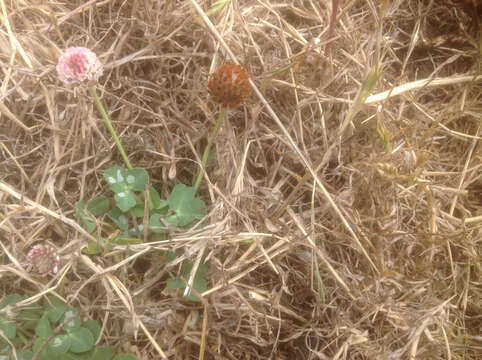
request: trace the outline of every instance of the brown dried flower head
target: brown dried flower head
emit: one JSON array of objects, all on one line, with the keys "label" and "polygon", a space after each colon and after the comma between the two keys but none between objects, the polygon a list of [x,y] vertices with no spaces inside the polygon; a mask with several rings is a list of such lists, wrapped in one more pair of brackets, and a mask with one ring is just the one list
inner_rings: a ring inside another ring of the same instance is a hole
[{"label": "brown dried flower head", "polygon": [[241,66],[236,64],[227,63],[220,66],[216,70],[211,76],[208,86],[210,95],[213,101],[217,103],[224,108],[234,109],[235,108],[242,104],[251,91],[249,80],[249,75],[245,69]]}]

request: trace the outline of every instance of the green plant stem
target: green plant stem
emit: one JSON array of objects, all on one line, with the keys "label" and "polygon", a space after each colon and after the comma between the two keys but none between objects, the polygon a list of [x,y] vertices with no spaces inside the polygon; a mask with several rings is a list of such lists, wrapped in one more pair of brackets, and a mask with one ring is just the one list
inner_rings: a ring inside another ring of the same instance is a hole
[{"label": "green plant stem", "polygon": [[132,166],[121,144],[119,139],[105,110],[96,91],[95,87],[89,85],[89,90],[91,94],[94,99],[95,104],[101,115],[107,127],[110,132],[119,151],[128,169],[132,169]]},{"label": "green plant stem", "polygon": [[202,166],[194,185],[194,190],[197,191],[202,181],[205,169],[210,153],[211,147],[218,132],[225,116],[226,112],[226,108],[221,108],[218,117],[216,124],[208,140],[208,143],[204,151],[202,158]]}]

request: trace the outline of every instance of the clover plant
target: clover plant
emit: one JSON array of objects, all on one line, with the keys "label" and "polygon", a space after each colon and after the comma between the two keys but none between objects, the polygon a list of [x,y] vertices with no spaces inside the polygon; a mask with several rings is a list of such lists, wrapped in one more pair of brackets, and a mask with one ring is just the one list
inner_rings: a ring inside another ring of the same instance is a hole
[{"label": "clover plant", "polygon": [[111,346],[96,346],[95,343],[101,332],[101,327],[96,320],[91,320],[82,321],[78,310],[70,306],[54,296],[45,297],[41,303],[35,303],[26,307],[17,307],[16,304],[24,299],[21,295],[15,293],[4,297],[0,303],[0,330],[3,334],[0,338],[0,360],[15,360],[15,353],[18,360],[32,360],[37,353],[37,360],[136,360],[134,356],[127,354],[116,354],[116,349]]},{"label": "clover plant", "polygon": [[[60,56],[57,66],[57,72],[60,80],[67,84],[72,85],[82,90],[88,88],[93,100],[123,159],[127,169],[116,166],[106,169],[104,176],[114,195],[113,199],[105,196],[98,197],[86,203],[81,201],[76,204],[76,216],[90,233],[96,231],[99,236],[98,242],[89,242],[88,247],[84,252],[93,255],[108,251],[116,244],[123,245],[134,244],[143,242],[147,233],[150,241],[167,239],[170,228],[182,228],[203,217],[206,212],[204,203],[199,199],[195,198],[195,194],[201,183],[211,148],[227,108],[234,108],[244,101],[249,92],[249,75],[241,66],[232,64],[221,68],[212,78],[209,86],[212,97],[223,106],[215,128],[209,139],[203,155],[202,167],[192,188],[182,184],[176,185],[168,199],[161,201],[159,194],[149,183],[149,177],[147,171],[141,168],[133,168],[108,115],[97,93],[95,86],[103,72],[103,66],[93,51],[83,47],[70,47]],[[199,291],[206,283],[199,279],[199,269],[192,285]],[[144,229],[144,220],[148,218],[148,229]],[[189,267],[189,263],[185,263],[183,268]]]},{"label": "clover plant", "polygon": [[[113,194],[111,197],[99,196],[85,203],[81,201],[76,204],[76,216],[89,232],[100,235],[98,242],[90,241],[84,253],[92,255],[97,255],[111,250],[114,245],[125,245],[143,243],[145,231],[147,231],[148,241],[168,240],[169,231],[175,228],[183,228],[204,217],[206,213],[206,208],[204,202],[195,196],[195,188],[181,184],[176,185],[167,199],[162,200],[159,194],[153,186],[149,185],[149,176],[146,170],[141,168],[126,169],[115,165],[104,172],[104,177]],[[202,292],[206,289],[206,282],[200,266],[192,284],[196,290]],[[179,284],[180,279],[171,279],[167,287],[174,289],[186,286]],[[187,278],[186,269],[192,268],[192,264],[187,260],[181,269],[181,275]],[[144,218],[148,219],[148,229],[144,230]],[[198,300],[197,296],[190,294],[187,298],[194,300]],[[113,238],[110,234],[119,233]],[[169,255],[179,256],[175,252]],[[148,195],[148,205],[145,200]]]}]

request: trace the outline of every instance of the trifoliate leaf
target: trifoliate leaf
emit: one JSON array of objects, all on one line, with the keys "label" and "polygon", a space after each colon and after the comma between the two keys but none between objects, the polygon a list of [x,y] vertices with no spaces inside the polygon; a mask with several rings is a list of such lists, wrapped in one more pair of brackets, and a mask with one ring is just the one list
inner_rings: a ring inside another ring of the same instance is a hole
[{"label": "trifoliate leaf", "polygon": [[101,328],[98,321],[92,319],[88,319],[83,325],[83,327],[87,328],[92,333],[95,340],[99,337],[101,330]]},{"label": "trifoliate leaf", "polygon": [[183,184],[177,184],[174,188],[169,198],[168,202],[170,210],[174,211],[178,221],[178,226],[186,226],[196,219],[201,219],[206,213],[205,203],[202,200],[195,198],[195,191],[193,187],[189,187]]},{"label": "trifoliate leaf", "polygon": [[50,336],[52,330],[51,327],[48,317],[48,313],[44,313],[44,314],[39,321],[35,329],[35,332],[37,336],[47,338]]},{"label": "trifoliate leaf", "polygon": [[110,360],[114,357],[115,353],[115,348],[110,346],[96,346],[93,351],[92,355],[90,359],[93,360]]},{"label": "trifoliate leaf", "polygon": [[92,215],[97,216],[104,214],[105,212],[109,210],[110,204],[109,199],[106,197],[101,196],[93,199],[88,202],[86,208]]},{"label": "trifoliate leaf", "polygon": [[136,205],[136,198],[134,194],[130,191],[126,190],[128,191],[122,191],[115,194],[114,198],[116,202],[116,204],[121,211],[126,212]]},{"label": "trifoliate leaf", "polygon": [[149,189],[149,208],[151,211],[155,210],[160,209],[161,201],[160,197],[158,193],[155,188],[151,186]]},{"label": "trifoliate leaf", "polygon": [[128,220],[127,215],[117,208],[113,209],[107,213],[107,216],[116,224],[119,229],[123,231],[127,231],[129,227],[129,223]]},{"label": "trifoliate leaf", "polygon": [[104,177],[109,185],[112,191],[116,193],[129,189],[126,182],[126,170],[117,166],[115,166],[108,169],[104,172]]},{"label": "trifoliate leaf", "polygon": [[80,326],[80,319],[77,310],[69,307],[69,308],[65,313],[63,319],[62,317],[62,321],[67,321],[63,326],[64,330],[68,332],[72,332],[79,328]]},{"label": "trifoliate leaf", "polygon": [[4,313],[0,313],[0,329],[7,338],[11,340],[11,339],[15,338],[16,334],[16,327],[15,322],[8,320],[8,316]]},{"label": "trifoliate leaf", "polygon": [[148,174],[146,170],[142,168],[134,168],[130,170],[127,170],[125,174],[126,176],[125,181],[129,187],[131,189],[139,191],[144,190],[145,190],[146,186],[148,182],[149,178]]},{"label": "trifoliate leaf", "polygon": [[93,347],[94,343],[94,339],[93,335],[91,331],[84,327],[81,327],[68,334],[71,340],[71,346],[70,351],[76,353],[80,353],[88,351]]},{"label": "trifoliate leaf", "polygon": [[119,354],[112,360],[136,360],[136,357],[133,356],[129,354],[121,353],[123,354]]},{"label": "trifoliate leaf", "polygon": [[149,230],[156,233],[164,233],[168,230],[166,230],[166,226],[161,220],[161,215],[159,214],[152,214],[149,221]]},{"label": "trifoliate leaf", "polygon": [[19,302],[23,299],[22,296],[16,293],[12,294],[11,294],[4,297],[0,303],[0,310],[1,310],[7,306],[13,304],[15,304]]},{"label": "trifoliate leaf", "polygon": [[49,343],[48,345],[52,351],[58,354],[63,354],[67,352],[70,349],[71,345],[71,337],[67,334],[63,334],[61,335],[55,336]]}]

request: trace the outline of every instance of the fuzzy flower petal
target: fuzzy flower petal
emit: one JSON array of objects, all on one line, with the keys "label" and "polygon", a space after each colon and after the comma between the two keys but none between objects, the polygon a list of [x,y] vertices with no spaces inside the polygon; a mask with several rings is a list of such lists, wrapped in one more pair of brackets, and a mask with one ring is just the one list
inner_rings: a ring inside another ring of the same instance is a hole
[{"label": "fuzzy flower petal", "polygon": [[27,258],[33,271],[37,272],[39,274],[43,277],[45,277],[49,274],[56,274],[58,271],[58,266],[60,259],[53,248],[48,245],[36,245],[31,248],[27,255]]},{"label": "fuzzy flower petal", "polygon": [[97,81],[103,72],[103,67],[96,54],[89,49],[84,47],[68,47],[58,61],[57,68],[59,79],[66,83],[81,83],[93,81]]}]

